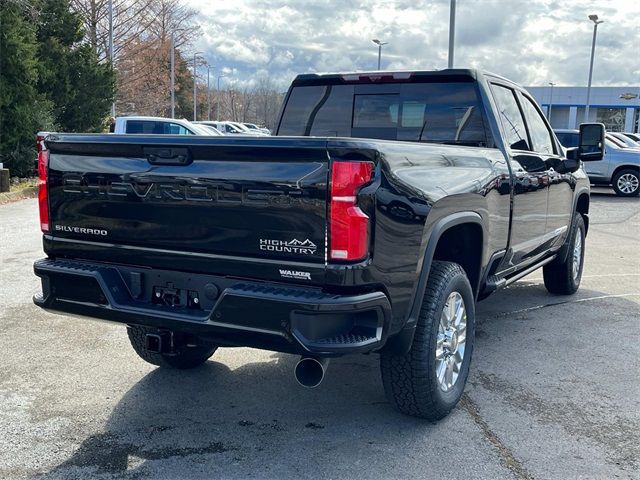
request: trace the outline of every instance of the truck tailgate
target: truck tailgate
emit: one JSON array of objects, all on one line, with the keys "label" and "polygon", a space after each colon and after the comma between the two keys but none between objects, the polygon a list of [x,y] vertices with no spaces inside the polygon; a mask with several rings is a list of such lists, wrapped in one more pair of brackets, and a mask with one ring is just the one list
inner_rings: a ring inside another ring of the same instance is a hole
[{"label": "truck tailgate", "polygon": [[[280,138],[248,139],[131,135],[61,135],[49,138],[49,176],[50,234],[52,239],[119,246],[124,245],[156,251],[250,258],[324,265],[326,248],[328,159],[326,141],[318,139],[294,139]],[[140,255],[140,264],[144,264],[144,255]]]}]

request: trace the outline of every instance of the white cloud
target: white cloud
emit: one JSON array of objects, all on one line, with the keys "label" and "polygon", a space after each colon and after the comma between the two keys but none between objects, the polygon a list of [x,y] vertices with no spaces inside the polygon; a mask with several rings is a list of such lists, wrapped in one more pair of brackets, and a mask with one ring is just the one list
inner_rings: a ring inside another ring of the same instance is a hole
[{"label": "white cloud", "polygon": [[[203,34],[194,47],[206,52],[209,63],[235,77],[227,79],[243,86],[252,83],[260,76],[269,76],[283,90],[297,73],[320,71],[350,71],[375,69],[377,61],[377,48],[370,40],[375,37],[390,43],[383,47],[383,69],[429,69],[446,67],[448,42],[449,0],[414,1],[408,0],[235,0],[232,4],[208,0],[185,0],[198,11]],[[584,85],[586,81],[593,25],[586,17],[597,12],[606,22],[599,26],[593,85],[637,85],[640,80],[640,2],[633,0],[601,0],[597,3],[587,0],[457,0],[457,13],[455,66],[483,68],[503,75],[525,85],[543,84],[552,81],[560,85]]]}]

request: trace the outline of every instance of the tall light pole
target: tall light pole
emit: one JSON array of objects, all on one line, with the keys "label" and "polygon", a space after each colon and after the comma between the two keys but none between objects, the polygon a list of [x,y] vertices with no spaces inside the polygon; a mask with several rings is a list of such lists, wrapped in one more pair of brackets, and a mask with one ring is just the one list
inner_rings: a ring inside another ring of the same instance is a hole
[{"label": "tall light pole", "polygon": [[210,74],[211,66],[207,64],[207,120],[211,121],[211,98],[210,93],[211,95],[210,84]]},{"label": "tall light pole", "polygon": [[373,39],[372,42],[377,45],[378,45],[378,55],[377,70],[381,70],[381,56],[382,46],[388,44],[388,42],[381,42],[381,41],[377,39]]},{"label": "tall light pole", "polygon": [[456,12],[455,14],[456,6],[456,0],[451,0],[450,5],[450,12],[449,35],[449,39],[448,62],[448,68],[453,68],[454,62],[454,55],[455,33],[455,20]]},{"label": "tall light pole", "polygon": [[216,120],[219,121],[220,119],[220,96],[221,98],[220,89],[220,79],[227,76],[222,74],[217,76],[217,80],[216,101]]},{"label": "tall light pole", "polygon": [[593,14],[588,16],[588,17],[594,24],[592,44],[591,48],[591,52],[589,72],[586,103],[585,109],[584,122],[589,122],[590,93],[592,80],[592,75],[594,59],[595,48],[597,32],[597,28],[599,24],[604,23],[604,20],[599,20],[597,15]]},{"label": "tall light pole", "polygon": [[549,82],[550,88],[550,97],[548,110],[547,117],[549,121],[550,125],[551,123],[551,115],[553,100],[553,88],[555,85],[555,83],[551,82]]},{"label": "tall light pole", "polygon": [[[108,12],[109,34],[109,57],[112,69],[114,68],[114,64],[113,33],[113,0],[108,0]],[[115,118],[115,100],[111,106],[111,116]]]},{"label": "tall light pole", "polygon": [[178,32],[184,31],[184,29],[176,29],[171,31],[170,44],[171,76],[171,118],[175,118],[175,33]]},{"label": "tall light pole", "polygon": [[195,52],[193,58],[193,120],[196,121],[197,119],[197,55],[204,53],[205,52]]},{"label": "tall light pole", "polygon": [[172,30],[171,35],[170,50],[171,76],[170,80],[171,100],[171,118],[175,118],[175,32]]}]

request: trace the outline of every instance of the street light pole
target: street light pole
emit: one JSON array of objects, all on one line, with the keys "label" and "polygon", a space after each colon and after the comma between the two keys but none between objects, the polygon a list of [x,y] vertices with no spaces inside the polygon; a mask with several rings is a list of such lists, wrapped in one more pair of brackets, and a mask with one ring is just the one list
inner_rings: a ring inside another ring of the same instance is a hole
[{"label": "street light pole", "polygon": [[[113,0],[109,0],[108,5],[108,11],[109,33],[109,57],[111,65],[111,68],[114,68],[114,61],[113,38]],[[115,118],[115,100],[111,106],[111,116]]]},{"label": "street light pole", "polygon": [[227,76],[225,75],[218,75],[217,78],[216,102],[216,120],[219,121],[220,119],[220,98],[221,97],[220,90],[220,79]]},{"label": "street light pole", "polygon": [[551,82],[549,82],[550,88],[550,98],[547,116],[548,119],[550,124],[551,124],[551,115],[553,100],[553,88],[555,85],[555,83]]},{"label": "street light pole", "polygon": [[456,6],[456,0],[451,0],[450,5],[450,12],[449,35],[449,40],[448,63],[448,68],[453,68],[454,62],[454,55],[455,33],[455,20],[456,12],[455,14]]},{"label": "street light pole", "polygon": [[377,70],[381,70],[381,56],[382,46],[388,44],[388,42],[381,42],[381,41],[377,39],[373,39],[372,42],[377,45],[378,45],[378,55]]},{"label": "street light pole", "polygon": [[208,65],[207,68],[207,120],[211,121],[211,101],[210,92],[211,94],[210,85],[210,74],[211,66]]},{"label": "street light pole", "polygon": [[175,118],[175,33],[173,30],[171,33],[170,49],[171,77],[170,81],[171,95],[171,118]]},{"label": "street light pole", "polygon": [[193,121],[197,121],[197,55],[198,55],[204,52],[195,52],[193,59]]},{"label": "street light pole", "polygon": [[596,39],[597,33],[597,28],[599,24],[604,23],[604,21],[598,19],[598,15],[593,14],[588,17],[594,24],[592,44],[591,48],[591,52],[589,72],[586,103],[585,110],[584,121],[587,122],[589,121],[590,95],[594,59]]},{"label": "street light pole", "polygon": [[170,56],[171,68],[170,66],[171,74],[171,118],[175,118],[175,33],[178,32],[184,31],[184,29],[176,29],[172,30],[170,38]]}]

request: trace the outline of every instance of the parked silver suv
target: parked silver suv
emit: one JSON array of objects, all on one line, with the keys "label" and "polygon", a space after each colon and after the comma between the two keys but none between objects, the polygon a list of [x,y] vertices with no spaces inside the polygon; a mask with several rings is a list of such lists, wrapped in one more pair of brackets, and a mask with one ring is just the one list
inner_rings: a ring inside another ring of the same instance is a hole
[{"label": "parked silver suv", "polygon": [[[614,137],[608,134],[605,140],[605,154],[603,159],[599,161],[584,162],[584,166],[592,184],[612,186],[618,196],[637,196],[640,192],[640,149],[628,147]],[[555,129],[555,134],[562,145],[566,148],[578,147],[579,130],[573,130]]]}]

